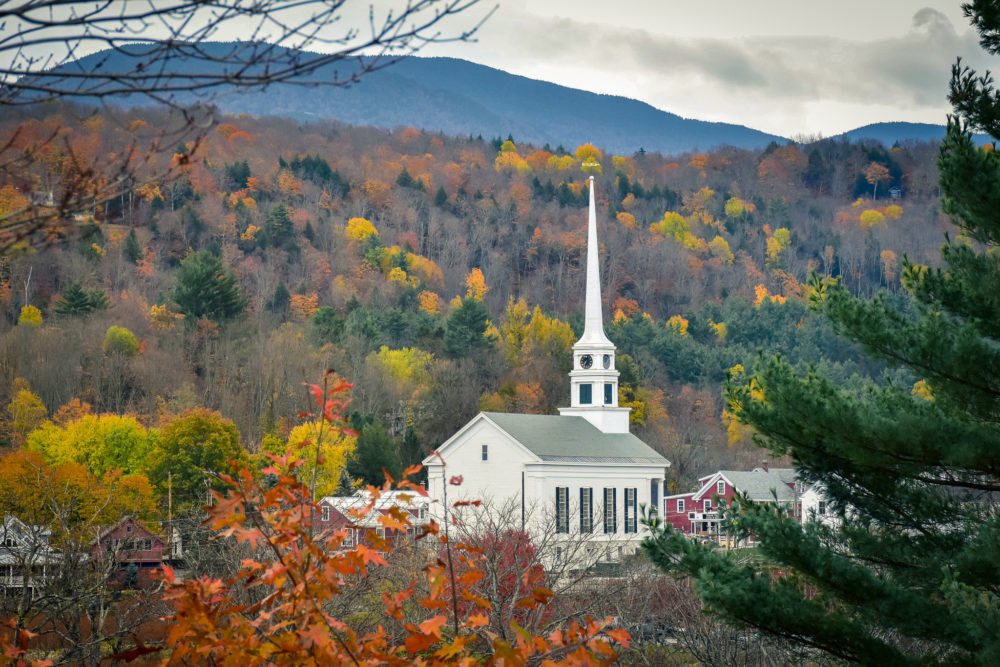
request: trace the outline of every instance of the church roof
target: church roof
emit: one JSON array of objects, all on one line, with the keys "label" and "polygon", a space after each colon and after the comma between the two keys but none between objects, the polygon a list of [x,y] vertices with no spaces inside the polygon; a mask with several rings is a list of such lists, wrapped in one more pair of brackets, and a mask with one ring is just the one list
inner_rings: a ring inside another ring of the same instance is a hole
[{"label": "church roof", "polygon": [[564,462],[632,463],[669,466],[670,462],[631,433],[604,433],[581,416],[540,415],[484,412],[483,415],[537,456],[543,461]]}]

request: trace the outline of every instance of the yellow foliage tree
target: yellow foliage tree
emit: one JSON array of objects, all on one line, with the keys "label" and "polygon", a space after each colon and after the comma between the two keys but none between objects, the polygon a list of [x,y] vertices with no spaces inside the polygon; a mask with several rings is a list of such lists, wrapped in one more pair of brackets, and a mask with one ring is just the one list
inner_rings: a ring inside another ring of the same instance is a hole
[{"label": "yellow foliage tree", "polygon": [[516,152],[500,152],[495,159],[495,168],[497,172],[512,171],[524,176],[528,176],[532,173],[532,169],[529,163]]},{"label": "yellow foliage tree", "polygon": [[902,207],[896,204],[892,204],[885,207],[883,211],[884,215],[888,218],[894,220],[898,219],[902,216],[903,211]]},{"label": "yellow foliage tree", "polygon": [[623,211],[617,214],[616,218],[625,228],[631,229],[635,227],[637,223],[635,216],[633,214]]},{"label": "yellow foliage tree", "polygon": [[673,315],[666,321],[665,326],[670,329],[683,336],[686,336],[688,332],[689,321],[680,315]]},{"label": "yellow foliage tree", "polygon": [[434,314],[440,312],[441,306],[441,300],[438,294],[432,291],[424,290],[418,294],[418,301],[420,309],[427,313]]},{"label": "yellow foliage tree", "polygon": [[387,281],[396,284],[403,286],[409,286],[409,278],[405,270],[399,267],[393,267],[386,276]]},{"label": "yellow foliage tree", "polygon": [[589,143],[585,143],[579,146],[578,147],[575,152],[575,157],[577,161],[585,162],[589,161],[598,162],[602,159],[602,152],[591,144]]},{"label": "yellow foliage tree", "polygon": [[379,233],[373,224],[365,218],[356,217],[349,220],[345,229],[345,234],[351,239],[358,241],[363,241],[370,237],[378,237]]},{"label": "yellow foliage tree", "polygon": [[432,353],[416,348],[404,348],[396,350],[390,349],[386,346],[382,346],[377,352],[373,352],[368,356],[368,361],[381,367],[386,373],[399,382],[412,384],[418,386],[428,385],[431,380],[430,371],[435,359]]},{"label": "yellow foliage tree", "polygon": [[150,323],[153,329],[160,332],[171,330],[177,321],[184,319],[184,315],[179,313],[174,313],[165,305],[154,305],[150,307],[149,316]]},{"label": "yellow foliage tree", "polygon": [[478,267],[473,269],[466,278],[465,285],[467,289],[466,298],[471,298],[481,302],[485,294],[489,289],[486,284],[484,276],[481,270]]},{"label": "yellow foliage tree", "polygon": [[36,307],[31,305],[22,306],[18,320],[18,325],[22,325],[30,327],[40,327],[43,321],[41,311]]},{"label": "yellow foliage tree", "polygon": [[149,431],[133,417],[127,417],[111,414],[92,415],[88,414],[62,425],[48,421],[28,435],[26,447],[29,451],[38,452],[48,464],[56,466],[68,463],[84,464],[88,470],[100,475],[112,470],[121,470],[129,474],[142,472],[158,435],[156,430]]},{"label": "yellow foliage tree", "polygon": [[708,245],[711,254],[726,264],[732,264],[734,260],[734,256],[730,249],[728,242],[720,236],[717,235]]},{"label": "yellow foliage tree", "polygon": [[574,166],[575,162],[574,158],[568,154],[564,156],[552,156],[548,161],[548,169],[556,171],[565,171],[570,169]]},{"label": "yellow foliage tree", "polygon": [[885,217],[882,213],[874,209],[867,209],[859,215],[859,220],[865,227],[870,228],[884,221]]},{"label": "yellow foliage tree", "polygon": [[786,228],[779,228],[767,239],[766,248],[766,255],[768,263],[772,263],[777,261],[782,253],[790,244],[790,231]]},{"label": "yellow foliage tree", "polygon": [[21,378],[16,378],[14,384],[14,393],[12,399],[6,408],[16,444],[22,443],[27,435],[44,421],[47,414],[47,410],[41,398],[30,390],[26,382]]},{"label": "yellow foliage tree", "polygon": [[443,273],[440,267],[432,260],[417,254],[411,253],[406,253],[405,258],[410,274],[416,274],[425,284],[439,288],[443,286]]},{"label": "yellow foliage tree", "polygon": [[717,323],[709,319],[708,324],[712,329],[719,343],[724,343],[728,334],[728,328],[725,322],[721,322]]},{"label": "yellow foliage tree", "polygon": [[[299,479],[310,480],[315,469],[316,473],[316,481],[315,490],[317,498],[336,493],[348,460],[355,450],[357,437],[330,428],[329,424],[318,421],[311,421],[297,426],[290,432],[284,452],[267,452],[274,454],[287,454],[304,460],[299,470]],[[319,466],[316,466],[318,444]]]},{"label": "yellow foliage tree", "polygon": [[292,294],[290,297],[289,306],[291,311],[296,318],[301,320],[305,320],[312,316],[318,309],[318,296],[315,292],[310,294]]}]

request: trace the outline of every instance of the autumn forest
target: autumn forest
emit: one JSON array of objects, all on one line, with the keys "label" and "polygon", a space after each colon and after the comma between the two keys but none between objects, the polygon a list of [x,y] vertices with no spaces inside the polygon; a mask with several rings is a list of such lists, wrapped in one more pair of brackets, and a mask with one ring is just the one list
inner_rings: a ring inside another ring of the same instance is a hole
[{"label": "autumn forest", "polygon": [[[302,125],[283,119],[226,116],[208,133],[145,158],[156,179],[122,188],[116,197],[76,215],[82,233],[38,248],[16,247],[0,268],[3,439],[41,452],[54,463],[72,456],[58,445],[90,413],[93,429],[123,428],[155,450],[156,433],[197,410],[234,426],[242,449],[252,455],[283,448],[305,403],[302,385],[327,367],[355,383],[349,408],[361,442],[342,442],[323,479],[329,490],[416,462],[480,409],[548,413],[567,402],[570,350],[582,323],[586,177],[596,175],[606,330],[621,352],[621,404],[632,406],[633,431],[673,461],[671,487],[680,490],[711,468],[754,465],[761,454],[723,408],[721,386],[731,369],[752,367],[760,348],[776,350],[793,363],[812,364],[848,386],[864,377],[887,380],[886,369],[862,357],[808,309],[810,275],[838,277],[857,296],[898,291],[900,262],[934,263],[948,224],[938,207],[936,144],[880,145],[829,140],[750,151],[720,147],[708,153],[611,155],[596,146],[531,146],[513,137],[448,137],[403,127],[394,132],[335,124]],[[64,184],[97,177],[79,165],[114,161],[170,119],[164,110],[96,111],[50,105],[4,116],[0,130],[13,140],[7,150],[36,150],[23,187],[57,199]],[[0,192],[0,213],[20,208],[18,183],[7,183]],[[150,474],[149,457],[133,452],[124,472]]]}]

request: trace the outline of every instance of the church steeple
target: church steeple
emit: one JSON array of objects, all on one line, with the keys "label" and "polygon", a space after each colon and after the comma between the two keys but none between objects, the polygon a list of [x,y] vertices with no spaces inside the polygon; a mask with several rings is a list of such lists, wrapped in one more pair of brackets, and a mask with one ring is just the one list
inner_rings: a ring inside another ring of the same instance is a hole
[{"label": "church steeple", "polygon": [[599,250],[596,227],[596,212],[594,186],[594,178],[592,175],[589,179],[589,207],[586,276],[585,309],[585,324],[584,331],[578,343],[598,344],[613,346],[605,333],[603,326],[603,314],[599,267]]},{"label": "church steeple", "polygon": [[573,346],[573,368],[570,373],[571,407],[558,409],[562,416],[582,416],[602,431],[608,433],[628,433],[630,408],[618,407],[618,372],[615,367],[615,346],[607,337],[604,330],[599,270],[599,250],[596,227],[595,183],[592,175],[589,180],[590,187],[585,301],[585,323],[583,335]]}]

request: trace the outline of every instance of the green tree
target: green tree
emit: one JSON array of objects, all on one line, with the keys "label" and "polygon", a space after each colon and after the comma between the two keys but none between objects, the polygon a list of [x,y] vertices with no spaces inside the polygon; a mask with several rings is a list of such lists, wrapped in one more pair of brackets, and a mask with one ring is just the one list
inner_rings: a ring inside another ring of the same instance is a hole
[{"label": "green tree", "polygon": [[356,447],[346,466],[347,473],[354,478],[362,480],[366,484],[381,486],[385,481],[384,471],[389,473],[395,480],[400,480],[402,467],[396,442],[387,432],[382,423],[376,420],[364,420],[368,422],[359,431]]},{"label": "green tree", "polygon": [[56,466],[71,463],[83,464],[94,474],[102,475],[116,469],[128,474],[138,473],[145,468],[147,458],[157,440],[157,431],[144,428],[134,417],[104,414],[99,415],[84,415],[77,419],[64,424],[46,422],[28,435],[26,449],[40,453],[48,465]]},{"label": "green tree", "polygon": [[295,240],[295,230],[287,207],[283,204],[278,204],[269,212],[262,231],[261,247],[271,246],[283,249],[295,255],[299,253],[300,249]]},{"label": "green tree", "polygon": [[237,284],[235,274],[224,268],[220,259],[207,250],[201,250],[190,255],[182,261],[178,272],[173,298],[180,310],[192,321],[203,319],[222,321],[231,319],[242,313],[246,304],[246,300]]},{"label": "green tree", "polygon": [[462,358],[467,356],[475,350],[484,349],[490,347],[494,341],[487,333],[489,313],[482,301],[471,297],[465,297],[457,308],[452,312],[447,321],[444,339],[444,351],[450,358]]},{"label": "green tree", "polygon": [[108,297],[101,289],[85,290],[79,282],[73,282],[68,285],[54,307],[56,314],[63,316],[74,316],[85,315],[97,310],[106,308],[108,304]]},{"label": "green tree", "polygon": [[139,243],[134,229],[131,229],[129,233],[126,237],[122,247],[122,256],[129,262],[134,264],[143,257],[142,249]]},{"label": "green tree", "polygon": [[291,295],[284,282],[280,282],[266,306],[269,311],[284,318],[288,318]]},{"label": "green tree", "polygon": [[115,326],[111,326],[107,331],[103,346],[103,350],[106,356],[119,356],[129,358],[136,356],[139,352],[139,342],[133,333],[125,327]]},{"label": "green tree", "polygon": [[[954,68],[950,96],[958,115],[949,122],[938,163],[944,208],[965,233],[985,244],[985,249],[945,240],[942,270],[904,263],[904,282],[913,302],[902,310],[883,295],[871,301],[855,301],[839,284],[812,279],[812,303],[845,337],[859,342],[872,354],[910,372],[916,386],[870,386],[864,391],[846,391],[814,370],[803,375],[779,358],[762,358],[749,378],[732,377],[727,386],[730,411],[757,431],[773,454],[791,458],[803,483],[821,488],[837,524],[807,521],[803,525],[781,508],[737,500],[724,517],[737,536],[757,535],[761,547],[750,561],[694,543],[670,529],[655,525],[643,548],[660,567],[690,575],[707,609],[735,623],[747,624],[847,661],[868,664],[996,664],[1000,658],[1000,523],[995,502],[1000,476],[1000,261],[995,249],[1000,242],[1000,157],[973,145],[970,130],[986,130],[1000,137],[1000,102],[989,79],[959,65]],[[1000,52],[1000,2],[977,1],[965,6],[990,53]]]},{"label": "green tree", "polygon": [[146,470],[150,481],[164,498],[171,483],[175,508],[198,507],[207,503],[207,486],[222,490],[226,486],[218,478],[218,473],[230,473],[232,469],[231,461],[238,467],[249,464],[249,457],[239,442],[239,434],[233,422],[222,417],[219,413],[204,409],[196,409],[175,420],[162,430],[146,460]]}]

